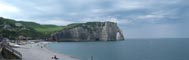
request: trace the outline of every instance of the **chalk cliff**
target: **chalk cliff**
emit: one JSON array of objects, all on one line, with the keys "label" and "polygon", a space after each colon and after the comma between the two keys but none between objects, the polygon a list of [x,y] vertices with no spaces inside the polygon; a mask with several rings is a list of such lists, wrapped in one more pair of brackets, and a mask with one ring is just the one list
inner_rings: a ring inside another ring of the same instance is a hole
[{"label": "chalk cliff", "polygon": [[89,22],[85,23],[71,24],[67,26],[65,27],[67,28],[65,28],[61,31],[55,33],[51,35],[51,37],[53,40],[62,41],[108,41],[113,40],[111,41],[116,40],[124,40],[124,37],[122,32],[117,25],[117,23],[111,22]]}]

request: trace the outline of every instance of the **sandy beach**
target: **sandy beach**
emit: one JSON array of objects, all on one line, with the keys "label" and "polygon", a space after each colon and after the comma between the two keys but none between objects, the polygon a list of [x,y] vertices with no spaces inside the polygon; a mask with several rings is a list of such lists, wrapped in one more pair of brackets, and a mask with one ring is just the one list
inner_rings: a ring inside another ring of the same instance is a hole
[{"label": "sandy beach", "polygon": [[74,58],[70,56],[57,53],[50,50],[45,47],[45,45],[49,43],[50,42],[40,42],[38,43],[28,44],[24,45],[20,45],[20,47],[18,48],[13,48],[16,50],[20,52],[21,52],[23,60],[54,60],[52,58],[55,54],[56,56],[56,57],[60,58],[57,60],[80,60],[78,58]]}]

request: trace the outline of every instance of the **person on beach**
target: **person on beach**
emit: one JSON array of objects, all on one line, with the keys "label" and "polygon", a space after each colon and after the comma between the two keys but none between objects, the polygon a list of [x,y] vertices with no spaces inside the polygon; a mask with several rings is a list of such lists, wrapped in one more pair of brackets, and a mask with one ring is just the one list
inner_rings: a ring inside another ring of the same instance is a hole
[{"label": "person on beach", "polygon": [[53,60],[54,60],[54,57],[50,58]]},{"label": "person on beach", "polygon": [[55,54],[53,58],[52,56],[52,59],[58,60],[58,59]]}]

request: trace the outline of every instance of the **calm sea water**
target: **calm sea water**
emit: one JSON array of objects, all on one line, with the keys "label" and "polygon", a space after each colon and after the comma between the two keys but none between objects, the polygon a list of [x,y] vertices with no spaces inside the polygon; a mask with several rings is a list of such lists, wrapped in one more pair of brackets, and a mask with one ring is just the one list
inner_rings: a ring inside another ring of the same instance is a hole
[{"label": "calm sea water", "polygon": [[82,60],[90,60],[90,56],[94,56],[94,60],[189,60],[189,39],[185,38],[174,38],[170,39],[129,39],[122,41],[101,42],[70,42],[52,43],[47,46],[54,51],[72,56],[80,58]]}]

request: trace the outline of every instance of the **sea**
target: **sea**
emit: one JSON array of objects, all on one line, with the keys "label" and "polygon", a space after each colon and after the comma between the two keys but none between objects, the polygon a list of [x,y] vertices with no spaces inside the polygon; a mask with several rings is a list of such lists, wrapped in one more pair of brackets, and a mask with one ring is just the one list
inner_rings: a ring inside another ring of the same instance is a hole
[{"label": "sea", "polygon": [[159,38],[157,39],[128,39],[121,41],[110,41],[106,42],[102,41],[94,42],[56,42],[48,44],[47,47],[52,50],[56,52],[64,54],[78,58],[81,60],[189,60],[189,38]]}]

